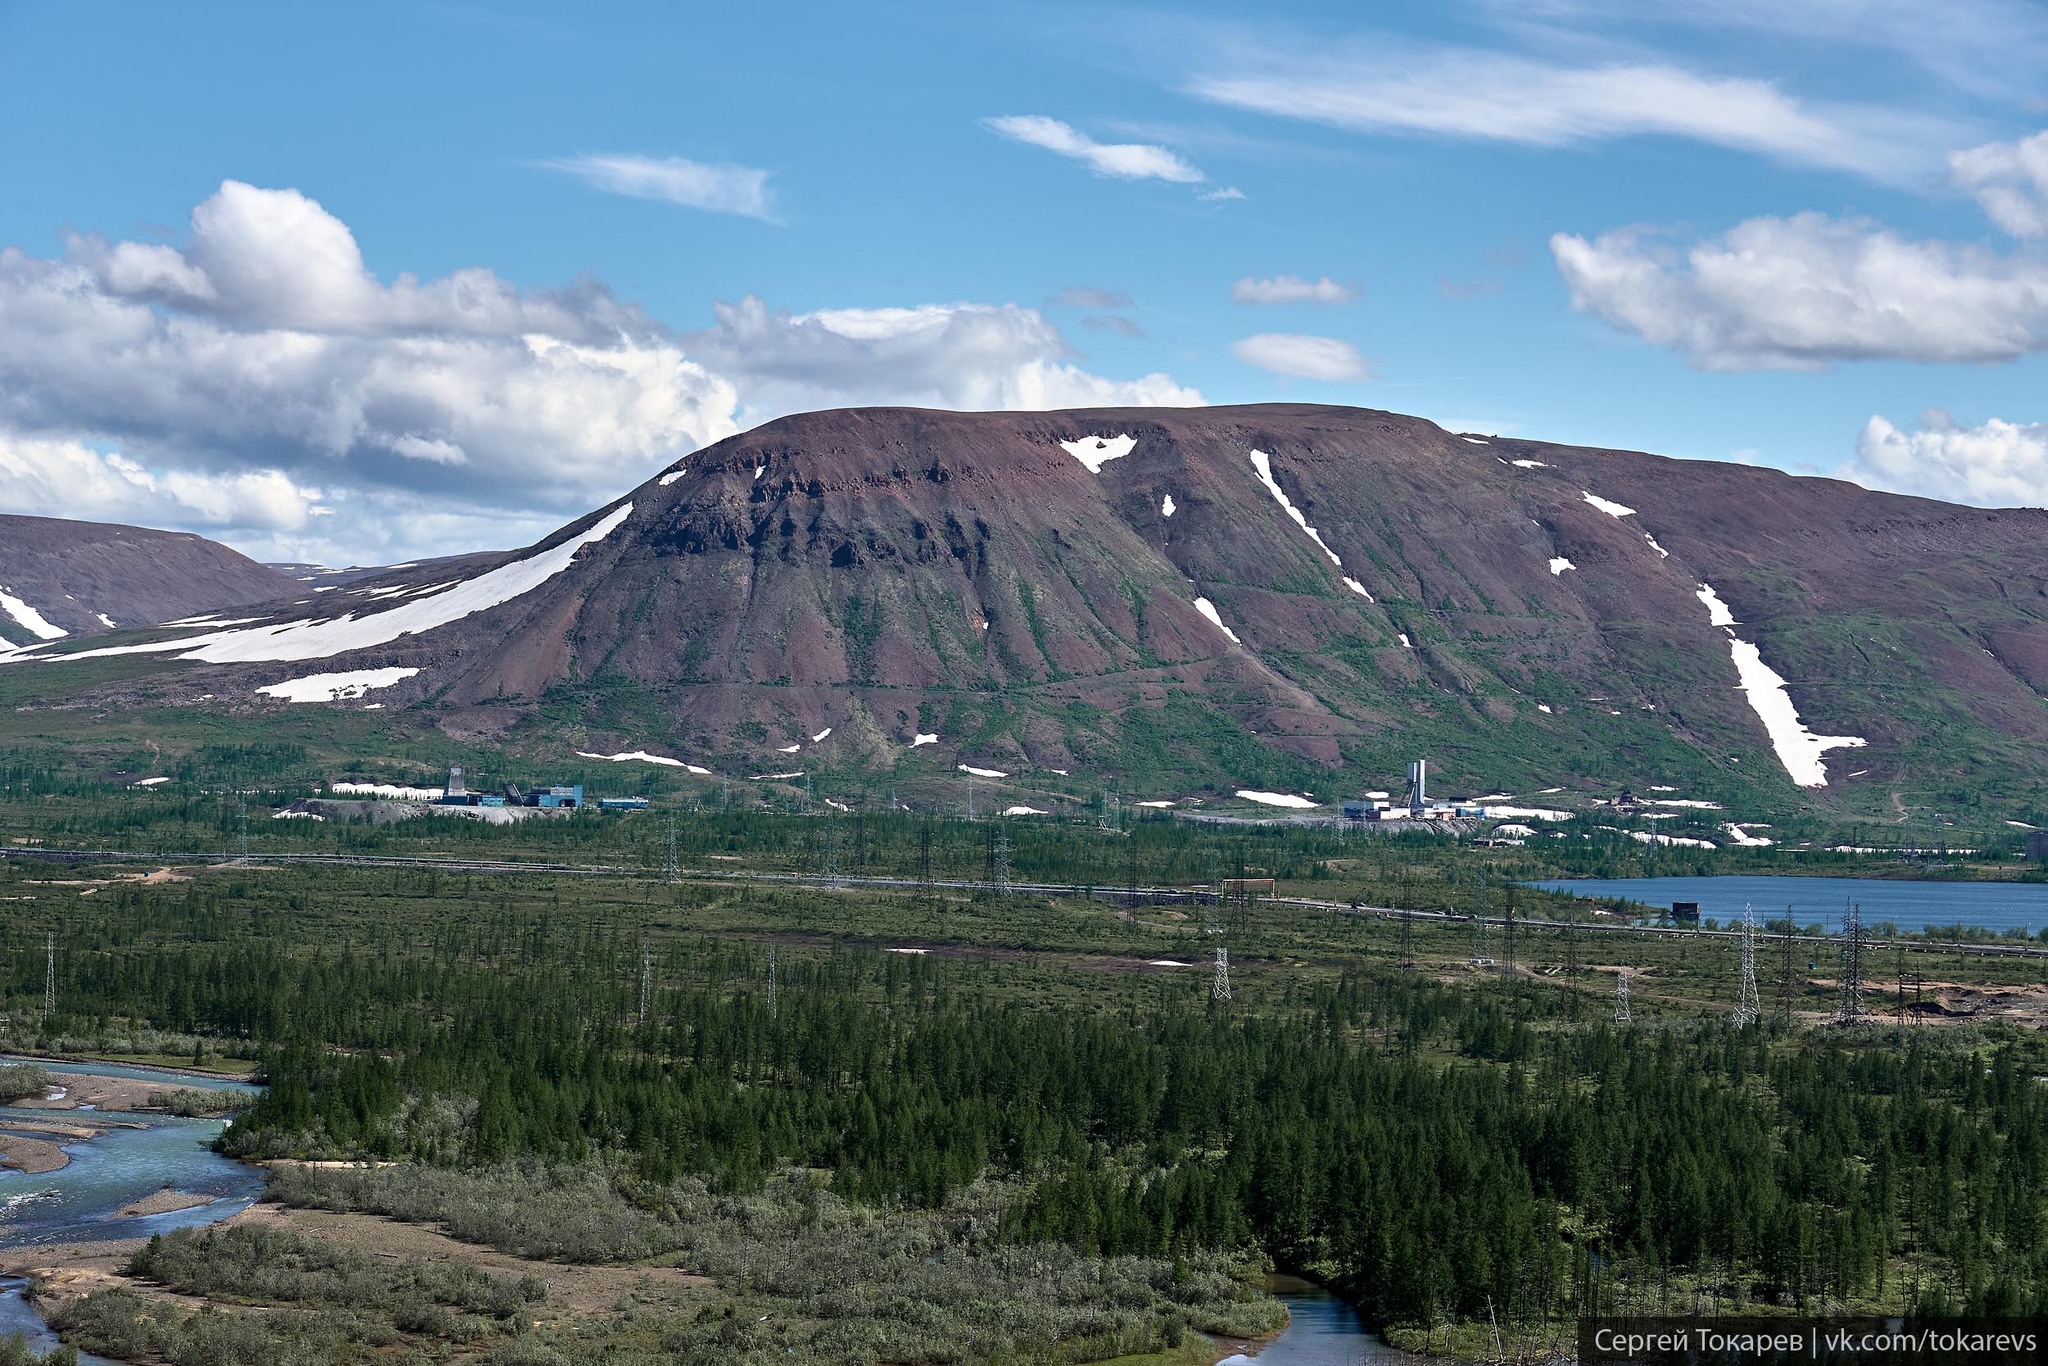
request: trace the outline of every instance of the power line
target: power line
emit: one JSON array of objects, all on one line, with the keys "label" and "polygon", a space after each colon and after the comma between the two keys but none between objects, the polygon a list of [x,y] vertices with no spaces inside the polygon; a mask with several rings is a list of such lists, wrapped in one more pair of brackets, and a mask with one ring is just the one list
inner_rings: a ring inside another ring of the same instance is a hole
[{"label": "power line", "polygon": [[822,871],[826,887],[835,890],[841,887],[837,842],[836,819],[836,809],[827,804],[826,816],[825,845]]},{"label": "power line", "polygon": [[641,967],[638,1019],[640,1024],[644,1026],[649,1016],[651,1001],[651,955],[646,931],[643,926],[640,937]]},{"label": "power line", "polygon": [[1781,1023],[1788,1028],[1793,1024],[1794,1012],[1794,909],[1788,904],[1781,938],[1782,966],[1779,994],[1779,1011]]}]

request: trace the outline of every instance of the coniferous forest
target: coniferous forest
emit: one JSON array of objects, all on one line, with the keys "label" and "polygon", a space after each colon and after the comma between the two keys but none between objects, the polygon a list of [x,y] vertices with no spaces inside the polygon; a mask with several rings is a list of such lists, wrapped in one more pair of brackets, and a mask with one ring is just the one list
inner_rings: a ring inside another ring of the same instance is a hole
[{"label": "coniferous forest", "polygon": [[[745,1201],[807,1182],[855,1209],[942,1212],[970,1203],[989,1216],[979,1246],[1208,1266],[1218,1256],[1322,1278],[1404,1342],[1490,1316],[1535,1336],[1586,1311],[1887,1308],[1932,1313],[2048,1313],[2048,1090],[2038,1037],[2012,1028],[1828,1027],[1810,1009],[1737,1029],[1720,1010],[1645,990],[1634,1022],[1614,1025],[1600,993],[1544,968],[1562,946],[1529,940],[1519,978],[1466,971],[1461,930],[1420,937],[1405,968],[1385,926],[1251,905],[1233,1000],[1213,1001],[1205,972],[1136,972],[1147,934],[1201,955],[1202,930],[1091,902],[669,886],[650,880],[435,878],[412,871],[220,870],[189,882],[109,884],[90,902],[50,894],[50,870],[14,864],[7,885],[29,907],[0,934],[15,1042],[82,1051],[146,1037],[158,1051],[258,1058],[270,1087],[222,1139],[237,1157],[368,1158],[399,1165],[279,1180],[286,1201],[434,1219],[487,1243],[577,1262],[646,1257],[688,1243],[660,1191]],[[593,1180],[618,1217],[600,1231],[521,1226],[511,1206]],[[35,1020],[51,966],[60,1010]]]}]

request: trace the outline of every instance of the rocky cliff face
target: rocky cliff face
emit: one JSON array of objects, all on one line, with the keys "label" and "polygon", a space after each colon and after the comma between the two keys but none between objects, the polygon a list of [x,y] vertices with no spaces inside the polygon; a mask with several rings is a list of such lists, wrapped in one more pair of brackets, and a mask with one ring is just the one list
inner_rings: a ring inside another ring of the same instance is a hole
[{"label": "rocky cliff face", "polygon": [[533,550],[465,562],[455,586],[388,574],[325,596],[317,627],[265,625],[260,641],[200,646],[183,685],[231,696],[310,669],[418,669],[378,694],[390,706],[413,701],[456,732],[561,738],[593,752],[647,747],[705,763],[887,769],[906,758],[1219,785],[1397,773],[1407,757],[1428,753],[1451,782],[1527,790],[1545,780],[1668,781],[1802,801],[1930,778],[2020,790],[2038,778],[2048,671],[2048,512],[1974,510],[1745,467],[1456,433],[1392,413],[1303,405],[983,414],[858,409],[786,418],[704,450]]}]

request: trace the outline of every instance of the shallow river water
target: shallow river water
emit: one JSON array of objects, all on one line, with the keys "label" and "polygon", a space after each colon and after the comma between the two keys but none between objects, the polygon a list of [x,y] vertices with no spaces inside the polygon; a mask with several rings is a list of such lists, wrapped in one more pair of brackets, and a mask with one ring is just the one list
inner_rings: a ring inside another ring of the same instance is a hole
[{"label": "shallow river water", "polygon": [[[224,1126],[219,1119],[186,1119],[162,1115],[10,1106],[0,1109],[0,1130],[9,1118],[85,1125],[97,1118],[147,1124],[143,1129],[114,1128],[95,1139],[64,1144],[70,1163],[57,1171],[35,1174],[0,1170],[0,1248],[127,1238],[217,1222],[254,1203],[264,1184],[263,1171],[217,1156],[208,1147]],[[162,1083],[166,1088],[227,1089],[238,1083],[162,1070],[107,1064],[63,1064],[34,1059],[0,1059],[35,1063],[58,1077],[79,1073],[122,1076]],[[21,1282],[0,1281],[0,1335],[21,1331],[42,1351],[57,1343],[23,1295]],[[214,1198],[204,1206],[140,1218],[114,1219],[116,1211],[164,1187]]]}]

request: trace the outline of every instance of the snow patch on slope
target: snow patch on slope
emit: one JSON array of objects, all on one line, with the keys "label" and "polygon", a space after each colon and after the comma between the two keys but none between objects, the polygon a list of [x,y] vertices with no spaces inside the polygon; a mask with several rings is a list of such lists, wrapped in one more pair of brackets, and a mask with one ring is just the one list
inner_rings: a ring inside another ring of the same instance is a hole
[{"label": "snow patch on slope", "polygon": [[1589,504],[1599,510],[1617,519],[1634,515],[1636,510],[1619,503],[1602,498],[1587,491],[1582,491],[1582,497]]},{"label": "snow patch on slope", "polygon": [[1739,686],[1767,731],[1775,753],[1795,784],[1806,788],[1827,786],[1824,755],[1833,748],[1862,748],[1868,743],[1864,737],[1816,735],[1802,722],[1788,693],[1786,680],[1762,661],[1759,647],[1738,637],[1732,628],[1738,623],[1711,585],[1702,583],[1696,595],[1708,608],[1711,624],[1724,629],[1738,674]]},{"label": "snow patch on slope", "polygon": [[612,754],[604,754],[582,751],[575,751],[576,756],[593,760],[616,762],[642,762],[656,765],[690,769],[694,767],[678,759],[654,754],[644,750],[637,750]]},{"label": "snow patch on slope", "polygon": [[937,743],[939,736],[935,733],[916,733],[909,747],[914,748]]},{"label": "snow patch on slope", "polygon": [[1197,597],[1194,601],[1195,608],[1225,635],[1234,644],[1242,644],[1237,634],[1224,624],[1218,611],[1210,600],[1205,597]]},{"label": "snow patch on slope", "polygon": [[1249,456],[1260,481],[1288,514],[1306,533],[1338,569],[1343,568],[1341,558],[1324,542],[1317,529],[1309,524],[1301,510],[1293,504],[1273,476],[1269,454],[1253,449]]},{"label": "snow patch on slope", "polygon": [[0,611],[4,611],[12,620],[42,641],[50,641],[65,637],[69,632],[55,626],[42,616],[37,609],[3,587],[0,587]]},{"label": "snow patch on slope", "polygon": [[1166,518],[1171,518],[1177,510],[1172,494],[1168,493],[1163,496],[1161,506],[1161,515]]},{"label": "snow patch on slope", "polygon": [[1135,446],[1135,438],[1127,434],[1113,437],[1088,437],[1073,441],[1064,441],[1057,443],[1092,473],[1099,475],[1104,463],[1127,456]]},{"label": "snow patch on slope", "polygon": [[964,764],[959,764],[958,769],[973,776],[996,779],[1006,778],[1010,776],[1004,771],[975,767]]},{"label": "snow patch on slope", "polygon": [[1548,562],[1550,571],[1553,576],[1559,576],[1567,570],[1573,570],[1577,567],[1566,557],[1551,557]]},{"label": "snow patch on slope", "polygon": [[420,672],[417,667],[393,667],[311,675],[257,688],[256,693],[295,703],[336,701],[360,698],[371,690],[391,686]]},{"label": "snow patch on slope", "polygon": [[1516,459],[1509,462],[1513,466],[1526,469],[1547,468],[1547,463],[1531,459]]},{"label": "snow patch on slope", "polygon": [[424,633],[523,596],[570,566],[578,551],[611,535],[631,514],[634,504],[624,504],[579,535],[551,548],[460,583],[445,592],[415,598],[385,612],[357,619],[352,613],[334,619],[293,621],[246,630],[221,630],[175,640],[106,647],[67,654],[31,656],[44,662],[141,653],[174,653],[177,659],[214,663],[313,660],[386,644],[403,636]]}]

